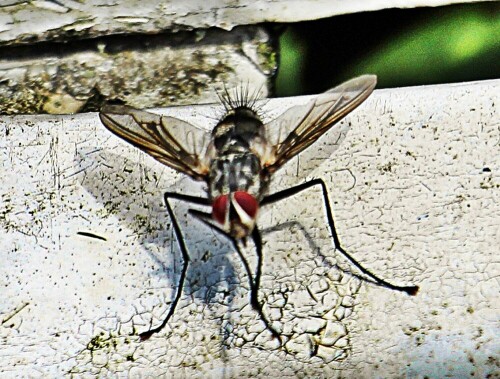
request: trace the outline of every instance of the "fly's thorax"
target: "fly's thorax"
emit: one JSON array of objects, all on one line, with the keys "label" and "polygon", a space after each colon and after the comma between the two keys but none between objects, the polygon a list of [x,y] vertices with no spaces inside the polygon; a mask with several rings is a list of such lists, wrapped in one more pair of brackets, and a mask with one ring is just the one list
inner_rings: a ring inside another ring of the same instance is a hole
[{"label": "fly's thorax", "polygon": [[232,153],[221,157],[215,158],[210,162],[208,189],[210,198],[214,199],[220,195],[227,194],[238,191],[243,191],[250,194],[260,201],[268,187],[269,181],[269,176],[261,174],[262,172],[259,158],[255,154],[248,152]]},{"label": "fly's thorax", "polygon": [[255,226],[260,201],[267,189],[269,181],[267,176],[262,175],[259,159],[253,153],[248,152],[244,153],[233,153],[212,160],[209,172],[209,195],[212,201],[212,213],[214,220],[218,222],[221,228],[233,237],[239,239],[247,237],[252,231]]},{"label": "fly's thorax", "polygon": [[249,149],[256,139],[258,140],[265,138],[263,124],[256,112],[247,107],[239,107],[228,112],[217,125],[214,129],[212,133],[213,142],[218,152],[223,154],[229,150],[244,148]]},{"label": "fly's thorax", "polygon": [[209,194],[212,199],[223,194],[238,191],[244,191],[250,194],[260,201],[267,187],[269,180],[266,170],[262,170],[264,162],[267,158],[266,153],[271,148],[267,142],[263,124],[256,112],[246,106],[239,106],[229,111],[216,126],[212,133],[212,140],[209,147],[209,173],[208,178]]},{"label": "fly's thorax", "polygon": [[216,126],[212,132],[212,140],[209,147],[211,158],[223,156],[231,154],[250,152],[255,154],[258,158],[262,167],[269,159],[269,155],[272,154],[273,149],[267,140],[264,125],[257,113],[248,107],[241,106],[229,111]]}]

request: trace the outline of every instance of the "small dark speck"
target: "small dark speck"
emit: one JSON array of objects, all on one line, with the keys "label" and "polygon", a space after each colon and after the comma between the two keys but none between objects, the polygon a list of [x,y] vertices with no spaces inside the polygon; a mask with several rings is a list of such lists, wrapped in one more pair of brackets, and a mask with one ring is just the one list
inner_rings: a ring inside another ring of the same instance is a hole
[{"label": "small dark speck", "polygon": [[482,171],[485,172],[491,172],[491,169],[488,167],[484,167]]}]

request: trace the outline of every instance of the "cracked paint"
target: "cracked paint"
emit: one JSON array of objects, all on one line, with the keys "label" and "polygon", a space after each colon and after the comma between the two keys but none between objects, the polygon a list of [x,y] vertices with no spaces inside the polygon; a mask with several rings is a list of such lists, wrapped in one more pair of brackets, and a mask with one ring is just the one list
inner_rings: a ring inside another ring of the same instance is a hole
[{"label": "cracked paint", "polygon": [[[137,335],[163,319],[172,301],[181,267],[180,253],[161,198],[164,191],[175,189],[192,195],[203,194],[203,187],[163,166],[109,134],[93,113],[74,116],[5,116],[0,118],[0,238],[2,245],[0,324],[0,369],[5,377],[32,376],[102,376],[157,377],[162,375],[231,377],[300,376],[356,377],[457,376],[467,373],[482,377],[497,373],[498,297],[498,268],[497,261],[499,200],[498,151],[498,81],[468,84],[397,89],[379,91],[343,122],[353,125],[342,147],[330,157],[328,135],[278,172],[273,188],[278,190],[311,177],[323,177],[327,182],[339,237],[346,250],[373,272],[397,284],[419,284],[419,294],[413,298],[372,284],[356,276],[356,270],[344,258],[332,250],[322,208],[321,193],[311,190],[261,211],[260,223],[263,234],[264,262],[260,296],[271,321],[288,336],[280,349],[248,302],[248,281],[241,263],[228,241],[186,216],[187,206],[177,203],[175,209],[193,259],[176,313],[161,333],[142,343]],[[164,111],[210,130],[217,119],[212,107],[175,107]],[[267,100],[264,113],[269,118],[306,98]],[[252,248],[245,252],[253,264]]]}]

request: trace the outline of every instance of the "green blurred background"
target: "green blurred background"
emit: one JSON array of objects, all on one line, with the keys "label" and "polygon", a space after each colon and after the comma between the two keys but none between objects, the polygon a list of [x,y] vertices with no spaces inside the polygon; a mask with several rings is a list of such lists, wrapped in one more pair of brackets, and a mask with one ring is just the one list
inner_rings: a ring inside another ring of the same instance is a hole
[{"label": "green blurred background", "polygon": [[496,78],[500,78],[500,2],[483,2],[433,8],[395,9],[337,16],[332,18],[289,25],[280,37],[280,66],[276,83],[276,96],[287,96],[322,92],[349,78],[366,73],[378,74],[378,88],[394,87],[425,84],[458,82]]}]

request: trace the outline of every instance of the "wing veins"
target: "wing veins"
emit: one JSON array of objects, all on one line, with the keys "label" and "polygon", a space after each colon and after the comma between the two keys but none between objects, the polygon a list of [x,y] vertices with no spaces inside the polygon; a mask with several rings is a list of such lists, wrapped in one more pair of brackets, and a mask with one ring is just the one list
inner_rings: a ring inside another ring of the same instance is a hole
[{"label": "wing veins", "polygon": [[[200,160],[198,154],[194,153],[189,153],[167,129],[163,123],[164,117],[125,106],[121,107],[115,107],[120,111],[114,111],[112,106],[101,110],[100,117],[104,125],[112,132],[153,157],[160,162],[176,170],[187,174],[197,180],[204,180],[206,177],[205,170],[200,164]],[[126,126],[121,124],[113,115],[130,117],[135,124]],[[139,118],[140,114],[135,113],[140,112],[150,117],[153,116],[159,120],[144,121]]]},{"label": "wing veins", "polygon": [[[344,83],[337,87],[321,95],[310,103],[305,105],[305,113],[294,123],[296,125],[284,140],[275,146],[275,160],[267,167],[271,172],[276,170],[288,160],[308,147],[335,124],[363,102],[372,92],[376,83],[376,76],[368,75],[356,78]],[[329,95],[333,96],[337,95],[339,96],[328,100]],[[330,101],[333,102],[330,104],[324,104]]]}]

